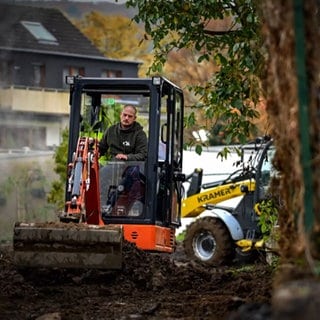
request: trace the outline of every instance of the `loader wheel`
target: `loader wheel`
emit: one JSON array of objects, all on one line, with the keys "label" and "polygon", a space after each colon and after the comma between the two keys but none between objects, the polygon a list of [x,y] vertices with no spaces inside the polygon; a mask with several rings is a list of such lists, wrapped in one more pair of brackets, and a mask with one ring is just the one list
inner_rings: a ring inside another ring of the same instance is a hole
[{"label": "loader wheel", "polygon": [[235,248],[229,232],[221,220],[210,217],[205,217],[196,220],[187,227],[184,242],[184,248],[186,256],[191,260],[199,262],[206,265],[215,266],[225,265],[231,262],[235,253]]}]

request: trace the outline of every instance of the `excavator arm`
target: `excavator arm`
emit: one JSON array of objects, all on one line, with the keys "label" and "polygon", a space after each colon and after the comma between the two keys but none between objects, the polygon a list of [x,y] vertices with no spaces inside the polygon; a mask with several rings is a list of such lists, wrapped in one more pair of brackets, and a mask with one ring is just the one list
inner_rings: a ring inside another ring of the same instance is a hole
[{"label": "excavator arm", "polygon": [[80,137],[78,141],[77,148],[73,158],[73,162],[68,165],[68,180],[67,193],[69,197],[66,202],[65,207],[65,211],[60,216],[60,220],[64,222],[74,221],[75,222],[85,222],[89,224],[100,225],[104,225],[101,215],[99,181],[99,166],[98,159],[99,155],[98,146],[98,141],[95,139],[87,137]]}]

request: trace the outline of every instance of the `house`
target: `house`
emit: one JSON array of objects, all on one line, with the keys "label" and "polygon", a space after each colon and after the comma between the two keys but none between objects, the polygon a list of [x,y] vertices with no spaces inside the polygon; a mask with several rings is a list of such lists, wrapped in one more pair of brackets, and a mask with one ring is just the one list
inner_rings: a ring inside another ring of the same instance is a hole
[{"label": "house", "polygon": [[65,81],[66,75],[79,75],[97,77],[137,77],[139,62],[135,61],[125,61],[106,58],[71,22],[62,12],[55,8],[48,8],[0,3],[0,149],[7,148],[21,148],[27,146],[32,149],[48,149],[60,144],[61,132],[68,124],[69,94]]}]

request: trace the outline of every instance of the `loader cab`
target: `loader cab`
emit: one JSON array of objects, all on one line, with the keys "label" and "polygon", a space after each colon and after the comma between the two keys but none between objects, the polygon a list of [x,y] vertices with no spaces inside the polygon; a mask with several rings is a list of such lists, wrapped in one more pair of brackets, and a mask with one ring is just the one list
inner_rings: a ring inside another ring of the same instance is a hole
[{"label": "loader cab", "polygon": [[[183,176],[182,171],[183,129],[183,94],[181,89],[163,77],[156,77],[149,79],[127,78],[97,78],[73,77],[68,79],[71,88],[70,101],[70,130],[68,154],[68,164],[72,161],[79,137],[89,135],[94,138],[100,140],[106,128],[111,125],[119,122],[120,113],[124,105],[129,104],[134,105],[137,109],[137,121],[141,124],[148,138],[148,153],[145,161],[116,161],[107,157],[99,160],[100,172],[98,177],[99,201],[99,213],[102,217],[105,224],[144,225],[155,225],[174,229],[180,226],[180,204]],[[66,201],[70,200],[71,195],[66,185]]]},{"label": "loader cab", "polygon": [[277,172],[272,163],[275,153],[275,148],[273,144],[273,140],[271,139],[266,141],[259,155],[258,161],[256,167],[256,173],[255,178],[257,185],[255,193],[254,201],[256,203],[264,199],[267,193],[270,186],[270,182],[273,177],[277,176]]},{"label": "loader cab", "polygon": [[259,137],[250,143],[241,147],[241,157],[240,164],[243,168],[243,171],[247,173],[248,177],[254,178],[256,183],[255,196],[255,202],[257,202],[265,196],[265,194],[269,187],[270,181],[272,177],[276,176],[276,171],[272,163],[274,156],[275,152],[275,148],[273,144],[273,139],[268,136],[263,137]]},{"label": "loader cab", "polygon": [[254,179],[255,183],[255,187],[253,191],[247,192],[245,193],[235,208],[232,213],[237,219],[246,239],[259,238],[261,235],[261,225],[260,227],[258,216],[255,205],[265,199],[268,193],[271,179],[276,173],[272,163],[275,151],[272,138],[267,137],[262,138],[258,138],[257,141],[242,147],[242,157],[241,161],[244,162],[243,169],[247,176]]}]

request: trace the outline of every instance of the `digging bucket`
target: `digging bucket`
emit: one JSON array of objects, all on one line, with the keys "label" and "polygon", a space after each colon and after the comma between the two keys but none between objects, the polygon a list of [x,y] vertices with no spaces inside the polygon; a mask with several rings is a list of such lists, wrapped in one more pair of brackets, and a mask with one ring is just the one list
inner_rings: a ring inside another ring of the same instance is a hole
[{"label": "digging bucket", "polygon": [[122,267],[122,253],[123,231],[121,226],[100,226],[83,224],[63,223],[16,223],[14,229],[13,248],[14,246],[14,262],[17,267],[46,267],[69,268],[119,269]]}]

